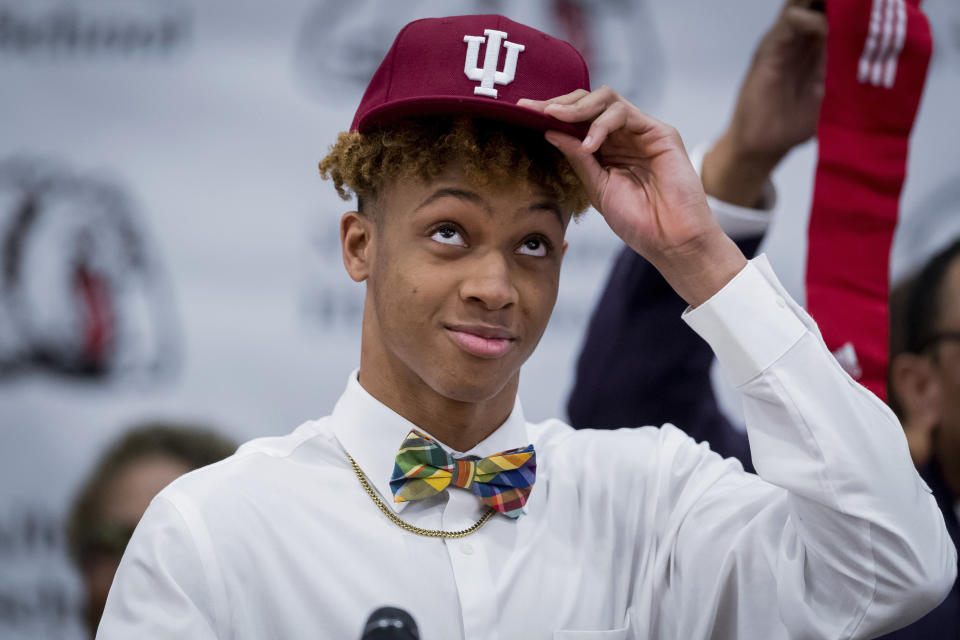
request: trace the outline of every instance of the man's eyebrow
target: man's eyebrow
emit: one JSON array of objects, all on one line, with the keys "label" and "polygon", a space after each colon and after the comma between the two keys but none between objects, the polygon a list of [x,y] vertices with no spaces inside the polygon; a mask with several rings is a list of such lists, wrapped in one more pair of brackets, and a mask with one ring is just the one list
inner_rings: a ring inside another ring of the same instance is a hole
[{"label": "man's eyebrow", "polygon": [[[479,194],[475,192],[463,189],[455,188],[442,188],[435,191],[422,202],[418,206],[415,211],[422,209],[434,202],[445,197],[452,197],[466,201],[481,207],[489,214],[493,214],[490,208]],[[540,210],[552,212],[556,217],[559,222],[562,229],[566,229],[564,221],[563,213],[558,203],[552,200],[546,199],[535,203],[528,207],[527,211],[536,211]]]},{"label": "man's eyebrow", "polygon": [[467,201],[474,204],[487,208],[483,200],[480,195],[474,192],[462,189],[452,188],[442,188],[437,190],[424,200],[415,210],[419,210],[440,199],[446,197],[452,197]]},{"label": "man's eyebrow", "polygon": [[564,217],[559,204],[551,200],[543,200],[545,201],[538,202],[530,206],[528,210],[541,210],[553,212],[558,220],[562,229],[565,229]]}]

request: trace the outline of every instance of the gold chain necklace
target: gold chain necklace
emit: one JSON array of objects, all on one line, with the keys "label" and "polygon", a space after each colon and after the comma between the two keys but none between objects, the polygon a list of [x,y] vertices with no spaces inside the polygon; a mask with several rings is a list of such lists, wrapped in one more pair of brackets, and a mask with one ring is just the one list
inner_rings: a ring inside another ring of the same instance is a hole
[{"label": "gold chain necklace", "polygon": [[367,494],[385,516],[398,526],[406,531],[422,536],[434,538],[463,538],[477,531],[492,517],[495,512],[493,508],[488,507],[478,521],[468,528],[458,531],[435,530],[419,528],[400,519],[379,497],[369,483],[360,467],[350,455],[346,454],[358,479]]}]

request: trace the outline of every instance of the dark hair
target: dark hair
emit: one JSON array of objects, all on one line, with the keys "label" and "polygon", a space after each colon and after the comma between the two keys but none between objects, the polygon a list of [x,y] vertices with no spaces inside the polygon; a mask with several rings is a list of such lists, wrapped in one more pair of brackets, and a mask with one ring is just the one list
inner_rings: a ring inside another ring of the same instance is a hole
[{"label": "dark hair", "polygon": [[364,212],[363,203],[376,200],[382,186],[389,180],[411,178],[429,181],[437,178],[451,165],[459,165],[469,181],[483,187],[526,181],[537,185],[557,200],[560,205],[577,216],[588,208],[589,202],[584,186],[563,154],[544,139],[543,133],[503,122],[462,116],[439,116],[427,118],[411,118],[395,122],[366,133],[342,132],[318,166],[323,179],[332,179],[338,194],[347,200],[352,192],[358,196],[360,212]]},{"label": "dark hair", "polygon": [[953,262],[960,256],[960,239],[957,239],[930,259],[915,277],[909,291],[903,317],[903,334],[902,351],[919,354],[929,346],[939,330],[939,324],[942,308],[942,292],[944,279]]},{"label": "dark hair", "polygon": [[211,430],[191,425],[156,422],[137,425],[112,444],[100,459],[74,501],[67,522],[67,535],[69,552],[78,566],[83,567],[97,550],[96,539],[99,529],[103,494],[116,476],[131,463],[144,458],[156,456],[168,457],[181,463],[190,470],[196,469],[218,461],[232,454],[236,448],[235,443]]},{"label": "dark hair", "polygon": [[889,363],[887,369],[887,403],[901,421],[906,417],[892,381],[892,365],[894,358],[903,353],[921,354],[931,343],[938,331],[942,302],[942,286],[947,272],[955,260],[960,257],[960,238],[935,255],[917,272],[907,277],[892,289],[890,297]]}]

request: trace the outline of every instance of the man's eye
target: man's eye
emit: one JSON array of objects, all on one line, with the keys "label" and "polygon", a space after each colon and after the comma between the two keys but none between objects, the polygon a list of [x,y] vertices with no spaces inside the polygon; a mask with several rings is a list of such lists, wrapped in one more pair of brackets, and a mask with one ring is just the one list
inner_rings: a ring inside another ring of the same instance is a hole
[{"label": "man's eye", "polygon": [[458,246],[466,246],[466,244],[458,230],[454,227],[450,225],[444,225],[439,227],[432,233],[431,238],[435,241],[444,244]]},{"label": "man's eye", "polygon": [[519,254],[541,257],[545,257],[549,251],[548,243],[541,238],[537,237],[530,237],[523,241],[517,251]]}]

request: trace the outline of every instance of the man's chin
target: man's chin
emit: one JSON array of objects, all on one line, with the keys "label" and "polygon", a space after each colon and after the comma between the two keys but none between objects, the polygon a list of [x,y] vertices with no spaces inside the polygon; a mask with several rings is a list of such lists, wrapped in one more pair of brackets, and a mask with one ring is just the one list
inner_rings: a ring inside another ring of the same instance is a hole
[{"label": "man's chin", "polygon": [[432,386],[437,393],[454,401],[474,404],[489,401],[510,388],[516,393],[516,383],[510,384],[518,377],[519,372],[504,374],[499,372],[467,371],[462,370],[445,375],[442,373],[434,378]]}]

